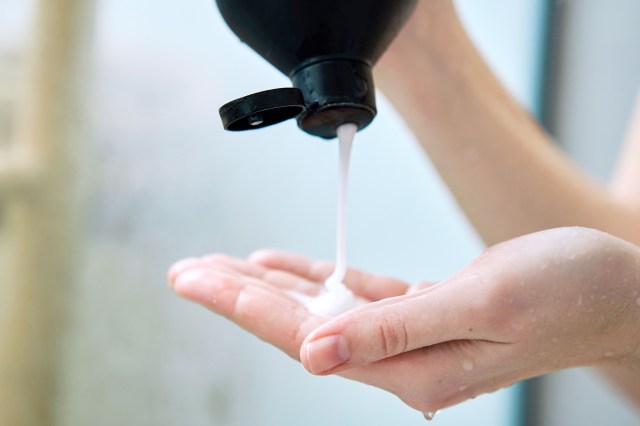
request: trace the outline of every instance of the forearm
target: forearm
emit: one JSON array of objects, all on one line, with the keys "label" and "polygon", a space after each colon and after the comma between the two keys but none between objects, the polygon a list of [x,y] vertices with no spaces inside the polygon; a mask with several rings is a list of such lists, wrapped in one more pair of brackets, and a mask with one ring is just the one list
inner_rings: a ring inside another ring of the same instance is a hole
[{"label": "forearm", "polygon": [[628,202],[640,207],[640,191],[637,190],[640,183],[640,92],[637,97],[637,104],[635,109],[635,113],[631,121],[629,128],[626,142],[621,153],[619,161],[610,186],[612,194],[624,202]]},{"label": "forearm", "polygon": [[576,225],[601,229],[636,243],[640,242],[640,215],[637,210],[609,194],[606,189],[584,176],[562,155],[538,125],[506,91],[482,59],[462,28],[449,2],[421,2],[412,21],[380,64],[377,77],[382,89],[403,116],[474,226],[487,243],[491,244],[538,230],[569,225]]}]

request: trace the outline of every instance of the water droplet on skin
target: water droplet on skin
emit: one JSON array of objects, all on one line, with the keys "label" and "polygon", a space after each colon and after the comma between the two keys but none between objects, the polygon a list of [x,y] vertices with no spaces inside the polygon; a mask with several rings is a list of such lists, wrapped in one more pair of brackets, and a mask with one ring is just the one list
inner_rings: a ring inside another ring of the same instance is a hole
[{"label": "water droplet on skin", "polygon": [[473,370],[474,366],[474,365],[471,361],[465,360],[463,363],[463,368],[465,371],[469,371]]},{"label": "water droplet on skin", "polygon": [[546,270],[548,268],[548,264],[544,264],[540,266],[541,271],[542,270]]},{"label": "water droplet on skin", "polygon": [[437,415],[439,411],[433,411],[435,412],[431,412],[423,413],[424,417],[427,421],[430,421],[434,420],[435,416]]},{"label": "water droplet on skin", "polygon": [[605,357],[610,358],[614,356],[616,354],[613,352],[609,351],[605,353]]},{"label": "water droplet on skin", "polygon": [[577,255],[577,253],[573,253],[571,254],[567,257],[571,260],[572,260],[576,259]]},{"label": "water droplet on skin", "polygon": [[459,391],[461,391],[461,392],[466,390],[467,388],[468,390],[468,386],[461,386],[459,387]]},{"label": "water droplet on skin", "polygon": [[582,305],[583,301],[583,295],[580,295],[578,299],[577,305],[580,306]]}]

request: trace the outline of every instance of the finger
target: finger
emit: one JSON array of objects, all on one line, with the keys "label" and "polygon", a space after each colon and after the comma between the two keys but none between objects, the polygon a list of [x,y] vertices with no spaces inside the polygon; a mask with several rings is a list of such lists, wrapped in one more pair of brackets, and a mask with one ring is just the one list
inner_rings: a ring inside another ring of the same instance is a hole
[{"label": "finger", "polygon": [[481,341],[452,341],[416,350],[370,364],[344,371],[339,375],[384,389],[395,394],[412,407],[423,412],[433,412],[456,404],[484,393],[491,392],[540,373],[532,370],[526,365],[514,363],[514,348],[510,345]]},{"label": "finger", "polygon": [[[315,282],[310,281],[302,277],[283,270],[275,269],[269,269],[257,263],[250,262],[244,259],[236,258],[222,254],[212,254],[202,258],[203,262],[208,265],[219,271],[239,274],[261,279],[268,283],[280,288],[306,295],[313,296],[317,295],[321,287]],[[193,267],[198,265],[190,265]]]},{"label": "finger", "polygon": [[308,311],[294,299],[278,290],[255,279],[248,280],[241,277],[218,272],[205,268],[195,268],[186,271],[178,275],[175,281],[174,289],[180,296],[197,303],[229,319],[258,337],[276,346],[294,358],[298,359],[300,345],[305,336],[315,327],[323,323],[321,318],[310,315]]},{"label": "finger", "polygon": [[348,312],[322,326],[309,335],[301,348],[301,359],[306,369],[315,374],[329,374],[359,365],[366,364],[424,347],[455,340],[477,340],[500,341],[500,336],[496,336],[487,325],[482,314],[487,309],[482,305],[484,299],[478,295],[480,286],[467,286],[466,292],[461,292],[459,286],[442,283],[417,293],[376,302]]},{"label": "finger", "polygon": [[168,282],[172,287],[177,275],[190,269],[206,267],[223,272],[234,273],[243,275],[247,275],[259,278],[264,274],[266,270],[258,265],[250,263],[245,260],[235,258],[221,254],[213,254],[198,258],[194,257],[185,259],[175,263],[169,270],[168,275]]},{"label": "finger", "polygon": [[[250,261],[268,268],[284,270],[315,282],[322,283],[331,275],[335,266],[329,262],[312,260],[300,255],[271,249],[256,251],[249,257]],[[348,269],[344,282],[355,293],[371,300],[379,300],[404,294],[409,286],[405,282],[393,278],[377,276],[353,269]]]},{"label": "finger", "polygon": [[420,281],[422,282],[418,282],[411,285],[406,292],[407,295],[413,294],[432,287],[436,283],[425,281]]},{"label": "finger", "polygon": [[244,259],[237,258],[223,254],[212,254],[203,257],[202,261],[213,266],[223,266],[240,274],[250,276],[257,278],[263,278],[267,271],[267,269],[258,264],[249,262]]},{"label": "finger", "polygon": [[198,258],[188,258],[177,262],[173,265],[170,268],[167,275],[168,281],[171,287],[173,287],[175,280],[178,275],[184,271],[193,267],[200,264],[201,260]]},{"label": "finger", "polygon": [[309,281],[297,275],[285,271],[277,270],[268,270],[263,277],[264,281],[272,285],[285,290],[308,296],[317,296],[322,289],[322,287],[317,283]]},{"label": "finger", "polygon": [[305,278],[318,283],[323,283],[332,273],[334,269],[334,265],[328,262],[311,260],[303,256],[297,254],[271,249],[263,249],[255,252],[249,256],[249,261],[262,265],[268,268],[283,270]]},{"label": "finger", "polygon": [[318,284],[307,280],[301,277],[285,271],[270,269],[254,264],[243,259],[234,258],[226,255],[218,254],[212,254],[199,259],[193,258],[177,264],[177,267],[173,268],[171,273],[174,278],[176,274],[185,272],[192,269],[205,269],[212,272],[223,273],[233,275],[239,278],[242,277],[256,279],[285,290],[309,296],[313,296],[317,295],[321,288]]}]

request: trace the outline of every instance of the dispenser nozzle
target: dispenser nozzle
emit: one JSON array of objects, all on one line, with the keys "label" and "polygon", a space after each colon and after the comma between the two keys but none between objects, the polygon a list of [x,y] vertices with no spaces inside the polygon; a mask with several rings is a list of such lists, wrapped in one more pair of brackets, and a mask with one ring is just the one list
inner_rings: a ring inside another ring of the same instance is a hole
[{"label": "dispenser nozzle", "polygon": [[305,101],[305,109],[298,117],[298,126],[307,133],[327,139],[331,139],[337,137],[337,128],[341,125],[347,123],[355,123],[360,131],[369,125],[377,114],[375,95],[371,66],[363,62],[349,59],[333,59],[318,61],[309,65],[301,67],[299,71],[293,73],[292,80],[295,87],[301,90]]},{"label": "dispenser nozzle", "polygon": [[303,66],[292,73],[293,88],[284,88],[265,91],[246,96],[228,103],[219,109],[225,130],[238,131],[251,130],[266,127],[296,117],[300,128],[310,134],[331,140],[337,136],[337,128],[343,123],[355,123],[360,131],[372,122],[376,114],[375,94],[371,67],[363,62],[345,59],[330,59]]}]

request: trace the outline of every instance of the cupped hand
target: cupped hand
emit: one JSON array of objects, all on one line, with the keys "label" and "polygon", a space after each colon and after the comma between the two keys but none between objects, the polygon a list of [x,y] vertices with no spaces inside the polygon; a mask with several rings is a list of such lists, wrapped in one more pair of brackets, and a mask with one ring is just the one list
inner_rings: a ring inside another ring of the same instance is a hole
[{"label": "cupped hand", "polygon": [[424,412],[433,411],[509,385],[519,380],[563,368],[586,365],[613,365],[632,371],[640,365],[640,295],[640,254],[637,247],[606,234],[587,229],[567,228],[537,233],[500,244],[490,249],[454,277],[409,293],[407,283],[350,270],[346,281],[355,293],[369,299],[371,303],[332,319],[313,315],[290,294],[291,290],[313,295],[331,271],[331,265],[280,252],[260,252],[245,261],[217,256],[182,261],[172,268],[170,280],[179,294],[229,318],[257,336],[275,345],[302,362],[314,374],[338,374],[388,390],[413,407]]}]

